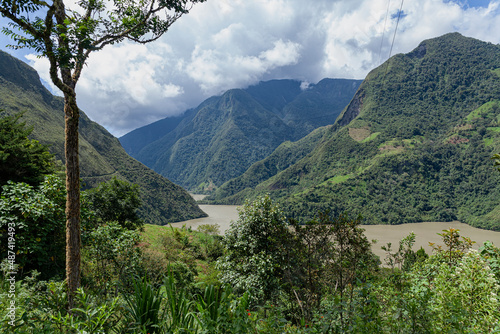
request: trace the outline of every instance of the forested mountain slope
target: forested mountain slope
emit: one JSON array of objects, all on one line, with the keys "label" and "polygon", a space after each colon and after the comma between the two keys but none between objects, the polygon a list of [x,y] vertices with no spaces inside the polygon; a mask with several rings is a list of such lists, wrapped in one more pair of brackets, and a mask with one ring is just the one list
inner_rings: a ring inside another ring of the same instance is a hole
[{"label": "forested mountain slope", "polygon": [[[182,186],[195,191],[210,191],[232,178],[239,176],[254,163],[268,156],[284,141],[296,141],[317,127],[333,123],[345,106],[351,99],[360,84],[360,80],[324,79],[317,84],[302,88],[300,82],[291,80],[274,80],[260,83],[245,89],[235,89],[227,91],[221,96],[209,98],[197,107],[186,112],[183,119],[175,118],[167,118],[136,130],[119,139],[131,155]],[[148,145],[147,140],[152,140]]]},{"label": "forested mountain slope", "polygon": [[228,192],[230,197],[219,196],[218,202],[237,202],[266,192],[282,201],[287,211],[301,217],[314,217],[319,211],[330,210],[334,213],[348,212],[352,214],[362,214],[368,224],[393,224],[424,221],[448,221],[457,219],[475,226],[500,230],[500,176],[490,158],[500,150],[500,46],[452,33],[422,42],[416,49],[409,53],[396,55],[370,73],[361,85],[353,99],[332,128],[328,128],[318,145],[300,161],[256,186],[241,193]]},{"label": "forested mountain slope", "polygon": [[[86,187],[92,187],[115,176],[140,185],[143,204],[139,212],[147,223],[162,224],[200,217],[205,215],[199,208],[189,194],[183,189],[164,178],[129,156],[121,146],[118,139],[114,137],[101,126],[90,120],[82,111],[80,122],[80,160],[82,181]],[[62,98],[52,96],[43,86],[36,71],[24,63],[0,50],[0,107],[6,114],[13,114],[25,111],[23,121],[35,128],[31,136],[42,143],[50,145],[51,152],[55,154],[57,159],[64,161],[64,125],[63,102]]]}]

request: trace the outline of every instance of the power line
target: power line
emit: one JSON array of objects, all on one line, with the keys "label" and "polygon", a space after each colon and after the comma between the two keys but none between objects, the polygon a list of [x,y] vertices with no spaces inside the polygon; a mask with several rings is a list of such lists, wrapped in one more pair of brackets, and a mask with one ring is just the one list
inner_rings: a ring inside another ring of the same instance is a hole
[{"label": "power line", "polygon": [[389,58],[391,57],[394,43],[400,19],[402,11],[404,0],[402,0],[401,3],[400,9],[398,13],[398,17],[396,27],[394,32],[393,39],[391,45],[389,56]]},{"label": "power line", "polygon": [[388,3],[384,25],[383,32],[380,45],[379,53],[379,57],[378,64],[381,64],[382,56],[382,50],[385,33],[387,21],[388,16],[390,7],[390,3],[391,1],[389,0]]},{"label": "power line", "polygon": [[[393,37],[389,54],[389,58],[388,59],[391,57],[394,43],[398,27],[402,11],[404,0],[401,0],[401,5],[399,10],[398,15],[397,21]],[[388,70],[388,61],[386,61],[385,71],[384,76],[384,81]]]}]

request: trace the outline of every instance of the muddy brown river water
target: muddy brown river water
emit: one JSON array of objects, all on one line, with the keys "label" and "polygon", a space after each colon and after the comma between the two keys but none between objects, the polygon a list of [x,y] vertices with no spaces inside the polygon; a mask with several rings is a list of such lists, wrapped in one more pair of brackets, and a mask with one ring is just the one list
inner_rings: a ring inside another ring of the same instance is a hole
[{"label": "muddy brown river water", "polygon": [[[430,254],[431,249],[428,243],[431,242],[442,245],[441,238],[437,233],[441,233],[445,229],[454,228],[459,229],[461,235],[469,237],[476,242],[474,248],[479,248],[484,242],[488,240],[494,243],[497,247],[500,246],[500,232],[496,232],[474,228],[468,225],[458,222],[424,222],[422,223],[395,225],[361,225],[365,230],[365,234],[370,241],[374,239],[378,242],[372,246],[374,253],[384,259],[386,253],[380,248],[391,241],[393,249],[397,248],[400,240],[413,231],[416,236],[416,241],[414,247],[415,251],[422,247]],[[172,224],[174,227],[191,226],[195,231],[197,226],[204,224],[219,224],[221,234],[228,229],[231,221],[236,221],[238,218],[237,206],[217,205],[200,205],[200,208],[210,216]]]}]

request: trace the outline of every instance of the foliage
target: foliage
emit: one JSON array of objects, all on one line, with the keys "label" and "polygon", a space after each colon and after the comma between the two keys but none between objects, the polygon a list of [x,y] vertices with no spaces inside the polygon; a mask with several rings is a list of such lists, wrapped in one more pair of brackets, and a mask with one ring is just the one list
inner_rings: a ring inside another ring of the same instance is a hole
[{"label": "foliage", "polygon": [[227,285],[218,287],[209,284],[202,293],[197,296],[196,305],[197,312],[195,315],[197,323],[201,329],[199,333],[207,334],[230,333],[246,333],[250,331],[251,327],[248,311],[249,296],[247,291],[239,299],[233,295],[231,287]]},{"label": "foliage", "polygon": [[386,264],[391,267],[393,272],[397,265],[399,270],[408,271],[414,263],[420,260],[425,259],[426,255],[425,251],[422,247],[419,251],[421,252],[417,255],[412,249],[413,245],[414,245],[416,236],[412,231],[408,236],[404,238],[399,242],[399,246],[398,250],[394,253],[391,252],[391,242],[381,248],[385,251],[387,255],[385,259]]},{"label": "foliage", "polygon": [[141,231],[141,240],[138,245],[142,254],[142,258],[141,262],[145,274],[153,284],[161,284],[163,279],[162,275],[167,272],[169,266],[172,273],[177,284],[193,293],[199,292],[207,285],[221,285],[218,276],[219,271],[215,267],[215,261],[223,254],[224,248],[221,242],[222,236],[205,234],[184,227],[180,228],[170,228],[146,224],[142,233]]},{"label": "foliage", "polygon": [[464,240],[460,240],[460,233],[459,235],[460,230],[452,228],[448,230],[443,230],[443,233],[437,234],[441,236],[445,245],[445,249],[440,245],[435,246],[432,242],[430,244],[436,252],[441,253],[446,257],[449,265],[455,262],[463,256],[465,252],[469,250],[475,242],[467,237],[461,237]]},{"label": "foliage", "polygon": [[[117,322],[120,318],[120,309],[118,297],[112,300],[103,300],[92,294],[87,293],[83,289],[79,289],[76,296],[76,303],[72,313],[68,313],[66,309],[67,299],[64,282],[47,281],[39,281],[37,272],[33,271],[31,276],[27,276],[22,280],[17,281],[15,294],[16,308],[16,319],[13,325],[9,317],[0,318],[0,328],[9,328],[9,333],[29,333],[38,334],[87,332],[88,333],[97,333],[101,332],[112,333],[117,326]],[[12,298],[2,286],[0,290],[0,306],[8,305]],[[4,276],[0,281],[4,283]],[[7,309],[2,306],[2,310]]]},{"label": "foliage", "polygon": [[220,232],[220,225],[216,224],[202,224],[197,227],[197,231],[201,232],[202,233],[213,235],[218,235]]},{"label": "foliage", "polygon": [[143,227],[143,220],[138,216],[137,209],[141,206],[140,191],[138,185],[132,184],[126,181],[123,181],[113,177],[110,181],[102,183],[95,188],[86,191],[85,199],[89,207],[94,213],[97,222],[101,224],[114,221],[126,229],[135,229]]},{"label": "foliage", "polygon": [[496,247],[489,241],[488,241],[483,244],[483,246],[479,248],[479,251],[482,257],[487,261],[489,266],[495,275],[496,278],[499,283],[500,281],[500,248]]},{"label": "foliage", "polygon": [[44,179],[44,175],[50,174],[54,172],[54,158],[49,152],[47,146],[41,144],[36,140],[27,138],[32,132],[34,128],[27,128],[25,122],[21,123],[18,122],[23,114],[21,113],[14,116],[7,116],[2,112],[0,112],[0,186],[5,185],[7,181],[18,182],[24,182],[34,186],[38,185]]},{"label": "foliage", "polygon": [[[250,291],[235,292],[230,285],[207,285],[192,292],[176,279],[174,270],[166,269],[167,278],[155,283],[131,274],[130,289],[118,289],[116,297],[107,298],[96,289],[80,289],[76,296],[75,306],[69,313],[66,309],[66,290],[63,282],[50,282],[38,281],[38,272],[15,282],[16,319],[13,326],[4,312],[0,313],[0,325],[14,333],[72,333],[76,332],[135,333],[357,333],[492,333],[500,331],[500,310],[498,269],[499,249],[490,243],[485,243],[479,251],[467,250],[462,246],[470,244],[453,229],[441,232],[444,245],[425,260],[418,260],[412,265],[403,259],[413,260],[412,251],[413,234],[403,238],[396,253],[391,252],[395,264],[394,271],[388,268],[379,271],[367,264],[373,263],[373,256],[365,249],[369,244],[362,236],[358,219],[320,215],[316,221],[301,226],[292,221],[293,242],[287,244],[290,259],[284,270],[274,272],[282,276],[278,298],[261,306],[251,305]],[[12,300],[9,296],[10,283],[5,276],[0,278],[0,310]],[[320,303],[307,303],[308,280],[315,280],[316,288],[309,293],[321,293]],[[179,240],[186,236],[189,244],[197,244],[198,233],[179,228]],[[293,312],[308,306],[310,316],[302,317]],[[292,278],[297,273],[293,292],[288,284],[287,269]],[[137,233],[122,228],[115,223],[115,228],[125,233]],[[11,269],[5,260],[3,266],[4,275]],[[154,239],[146,239],[151,241],[151,249],[155,244]],[[453,255],[450,262],[450,243]],[[162,228],[173,234],[172,229]]]},{"label": "foliage", "polygon": [[56,175],[48,175],[43,182],[39,184],[37,188],[24,183],[14,183],[10,181],[2,187],[3,191],[0,197],[0,209],[1,257],[12,259],[20,266],[20,270],[26,273],[31,270],[36,269],[40,271],[44,277],[50,277],[61,273],[64,268],[65,228],[65,217],[64,210],[65,194],[63,182]]},{"label": "foliage", "polygon": [[186,333],[193,330],[195,326],[195,320],[191,311],[193,302],[185,289],[178,288],[176,284],[173,275],[170,274],[165,277],[164,284],[167,302],[166,305],[166,309],[169,315],[169,320],[165,323],[167,332]]},{"label": "foliage", "polygon": [[76,296],[75,307],[68,313],[64,315],[60,312],[51,316],[51,320],[61,333],[75,331],[79,333],[110,333],[115,330],[120,320],[116,313],[119,306],[117,297],[111,301],[102,303],[96,303],[96,298],[90,295],[80,288],[77,292]]},{"label": "foliage", "polygon": [[484,259],[475,251],[471,250],[463,256],[457,266],[451,266],[443,263],[438,269],[438,273],[433,281],[432,289],[433,295],[429,303],[430,308],[434,314],[434,327],[437,332],[474,332],[485,333],[499,328],[499,322],[500,314],[499,310],[500,302],[497,295],[500,287],[496,281],[494,275]]},{"label": "foliage", "polygon": [[87,284],[105,296],[111,293],[116,296],[119,289],[126,289],[131,286],[134,275],[141,273],[141,265],[142,259],[140,250],[136,245],[140,239],[140,234],[136,231],[127,230],[114,221],[105,225],[100,226],[94,230],[90,231],[84,241],[82,252],[83,254],[82,266],[83,276],[83,282]]},{"label": "foliage", "polygon": [[134,288],[134,293],[126,299],[127,303],[126,314],[126,324],[129,330],[133,328],[134,332],[138,331],[150,333],[160,333],[161,329],[160,326],[165,317],[164,311],[161,310],[163,296],[160,289],[154,287],[144,279],[136,279],[133,284]]},{"label": "foliage", "polygon": [[230,227],[225,233],[223,241],[226,251],[225,255],[218,260],[218,267],[221,271],[221,281],[231,285],[237,293],[249,291],[252,305],[262,304],[267,300],[276,300],[280,288],[282,273],[285,269],[286,259],[285,245],[291,237],[286,218],[280,209],[267,195],[252,202],[247,202],[239,211],[239,217],[236,222],[232,222]]},{"label": "foliage", "polygon": [[289,259],[290,263],[285,274],[285,280],[290,284],[290,296],[296,300],[301,312],[299,317],[311,322],[314,311],[319,309],[322,301],[326,295],[338,295],[340,302],[337,306],[351,303],[354,290],[357,283],[365,280],[376,271],[378,263],[370,249],[370,244],[359,227],[360,217],[353,219],[344,214],[334,218],[330,217],[328,213],[320,214],[318,221],[312,221],[300,226],[297,221],[291,221],[293,228],[294,238],[296,242],[289,251]]}]

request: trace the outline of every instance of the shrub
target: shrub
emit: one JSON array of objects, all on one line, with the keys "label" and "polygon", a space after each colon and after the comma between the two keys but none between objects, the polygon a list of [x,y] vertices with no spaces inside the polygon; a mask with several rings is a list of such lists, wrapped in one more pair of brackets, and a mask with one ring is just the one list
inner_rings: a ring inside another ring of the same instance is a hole
[{"label": "shrub", "polygon": [[36,188],[24,183],[16,183],[10,182],[3,186],[2,196],[0,198],[0,255],[2,259],[9,257],[19,265],[20,271],[28,272],[34,269],[39,270],[44,278],[51,277],[61,273],[65,267],[65,188],[61,179],[54,175],[45,176],[44,181]]}]

